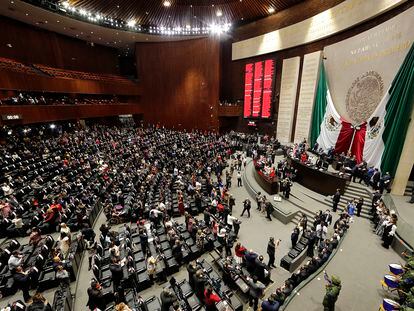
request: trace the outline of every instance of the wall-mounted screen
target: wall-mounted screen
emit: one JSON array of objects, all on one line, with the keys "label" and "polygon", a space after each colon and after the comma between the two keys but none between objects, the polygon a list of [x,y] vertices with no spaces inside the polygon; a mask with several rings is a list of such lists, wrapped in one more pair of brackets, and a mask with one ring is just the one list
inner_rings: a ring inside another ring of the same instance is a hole
[{"label": "wall-mounted screen", "polygon": [[273,92],[275,76],[275,60],[266,60],[253,63],[246,64],[245,69],[245,81],[244,104],[244,118],[270,118],[272,109]]}]

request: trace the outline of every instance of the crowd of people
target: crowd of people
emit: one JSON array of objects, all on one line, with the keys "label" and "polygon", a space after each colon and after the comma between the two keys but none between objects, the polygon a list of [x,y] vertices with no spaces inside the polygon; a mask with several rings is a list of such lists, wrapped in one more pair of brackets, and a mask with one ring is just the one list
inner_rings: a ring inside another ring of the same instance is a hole
[{"label": "crowd of people", "polygon": [[66,105],[101,104],[115,104],[120,103],[116,97],[97,97],[89,96],[77,98],[65,95],[60,94],[40,93],[21,93],[20,91],[17,95],[1,99],[0,100],[0,105]]}]

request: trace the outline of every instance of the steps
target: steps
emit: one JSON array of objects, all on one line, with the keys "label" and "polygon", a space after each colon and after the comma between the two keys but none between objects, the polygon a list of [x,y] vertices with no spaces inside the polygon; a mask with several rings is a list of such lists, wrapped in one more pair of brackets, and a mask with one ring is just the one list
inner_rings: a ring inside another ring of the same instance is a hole
[{"label": "steps", "polygon": [[412,194],[412,193],[414,186],[414,182],[412,181],[408,181],[405,191],[404,196],[411,196]]},{"label": "steps", "polygon": [[299,222],[302,217],[302,213],[306,215],[308,219],[308,223],[313,223],[315,214],[317,214],[313,211],[308,209],[309,208],[304,207],[305,202],[304,202],[299,198],[293,194],[291,193],[289,198],[288,201],[292,204],[299,208],[300,210],[299,212],[295,214],[294,218],[290,221],[296,225],[298,225]]},{"label": "steps", "polygon": [[[369,219],[370,215],[369,213],[371,208],[371,204],[372,200],[371,193],[366,186],[356,183],[351,182],[345,189],[345,192],[341,196],[340,202],[338,205],[338,210],[343,210],[346,206],[348,202],[354,199],[358,200],[361,196],[364,200],[364,203],[361,212],[361,217]],[[327,196],[324,200],[324,204],[332,208],[332,196]]]}]

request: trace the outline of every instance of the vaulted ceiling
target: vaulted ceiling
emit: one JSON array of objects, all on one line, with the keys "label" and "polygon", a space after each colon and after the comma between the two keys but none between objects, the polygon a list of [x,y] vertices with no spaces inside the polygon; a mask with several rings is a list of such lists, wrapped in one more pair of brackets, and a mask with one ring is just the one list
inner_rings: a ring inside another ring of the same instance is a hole
[{"label": "vaulted ceiling", "polygon": [[235,25],[254,21],[302,2],[306,0],[110,0],[68,0],[69,4],[77,8],[81,8],[91,12],[98,13],[104,16],[108,16],[126,21],[131,20],[135,20],[139,25],[154,26],[179,27],[189,25],[192,27],[200,27],[209,25],[212,23],[231,23]]}]

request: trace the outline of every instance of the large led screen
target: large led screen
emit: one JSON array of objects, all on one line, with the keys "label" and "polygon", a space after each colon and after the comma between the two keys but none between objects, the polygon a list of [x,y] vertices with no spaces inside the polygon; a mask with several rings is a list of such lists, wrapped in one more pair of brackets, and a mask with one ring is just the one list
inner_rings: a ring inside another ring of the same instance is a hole
[{"label": "large led screen", "polygon": [[271,118],[273,92],[273,88],[275,77],[275,60],[266,60],[253,63],[246,64],[245,69],[245,81],[244,104],[244,118]]}]

